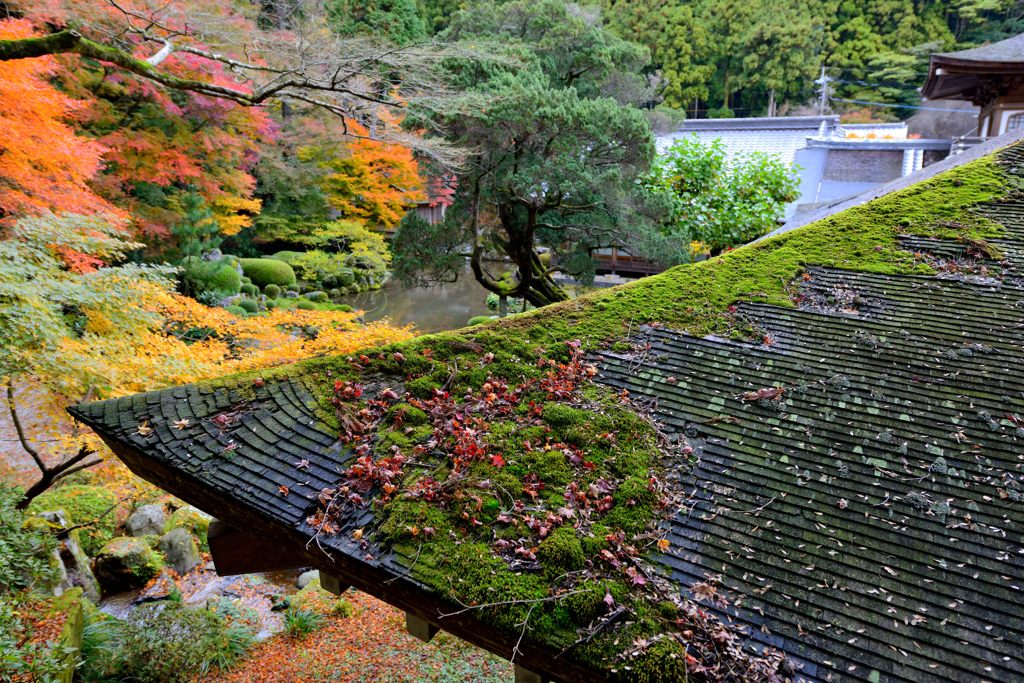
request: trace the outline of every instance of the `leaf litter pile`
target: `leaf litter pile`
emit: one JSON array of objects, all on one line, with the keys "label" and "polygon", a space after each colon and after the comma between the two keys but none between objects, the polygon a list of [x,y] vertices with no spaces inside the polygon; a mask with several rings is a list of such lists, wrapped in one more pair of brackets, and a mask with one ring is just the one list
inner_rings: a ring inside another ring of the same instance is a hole
[{"label": "leaf litter pile", "polygon": [[[369,558],[393,552],[409,576],[452,602],[453,610],[437,619],[468,611],[527,642],[543,643],[561,653],[631,680],[780,680],[787,666],[779,652],[752,653],[742,648],[742,637],[706,609],[673,591],[651,560],[654,553],[671,551],[662,523],[680,507],[663,481],[690,466],[693,450],[682,440],[667,438],[625,393],[616,394],[592,381],[598,372],[572,341],[559,362],[540,353],[526,377],[522,364],[497,362],[493,353],[461,354],[451,366],[441,363],[428,347],[408,363],[402,353],[350,359],[357,375],[335,381],[333,396],[343,440],[355,453],[355,462],[343,472],[338,486],[321,491],[317,511],[307,520],[319,537],[348,535]],[[403,383],[382,381],[374,360],[407,370]],[[695,597],[712,601],[723,600],[711,582],[695,587]],[[366,519],[370,508],[373,522],[353,529],[352,519]]]}]

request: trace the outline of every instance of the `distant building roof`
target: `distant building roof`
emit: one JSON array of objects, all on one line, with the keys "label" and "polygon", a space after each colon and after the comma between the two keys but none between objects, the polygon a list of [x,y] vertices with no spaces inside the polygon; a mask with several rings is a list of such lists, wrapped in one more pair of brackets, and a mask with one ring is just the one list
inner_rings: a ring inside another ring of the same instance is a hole
[{"label": "distant building roof", "polygon": [[[795,214],[800,205],[834,201],[857,194],[920,168],[924,162],[923,152],[948,153],[951,143],[947,140],[909,139],[906,123],[841,124],[839,115],[817,116],[686,120],[679,131],[656,136],[656,150],[661,155],[679,139],[690,135],[707,144],[719,139],[729,159],[756,152],[774,156],[784,164],[798,167],[800,197],[785,208],[786,217]],[[864,152],[855,163],[841,157],[850,152]],[[904,161],[892,160],[893,153],[904,153]],[[892,163],[878,163],[881,157],[888,157]]]},{"label": "distant building roof", "polygon": [[705,142],[720,139],[728,155],[732,156],[754,152],[762,152],[776,156],[786,165],[792,164],[798,150],[806,147],[808,138],[817,135],[825,135],[839,124],[839,116],[810,116],[806,117],[783,117],[735,119],[709,119],[687,120],[679,131],[658,136],[655,141],[657,152],[662,154],[677,140],[688,135],[693,135]]},{"label": "distant building roof", "polygon": [[1009,75],[1024,75],[1024,33],[995,43],[956,52],[932,54],[930,62],[929,73],[922,90],[923,96],[928,99],[940,99],[947,98],[968,100],[979,106],[986,104],[998,92],[997,83],[1001,77]]},{"label": "distant building roof", "polygon": [[936,53],[935,57],[946,63],[965,62],[1002,63],[1006,64],[1017,63],[1024,63],[1024,33],[993,43],[959,51],[944,53]]},{"label": "distant building roof", "polygon": [[918,170],[911,174],[877,186],[851,197],[840,198],[810,211],[800,213],[792,217],[782,226],[760,239],[765,239],[818,221],[845,210],[868,202],[874,199],[924,181],[938,174],[988,154],[1015,142],[1024,136],[1024,129],[1020,129],[972,147],[961,153],[947,158],[932,165]]}]

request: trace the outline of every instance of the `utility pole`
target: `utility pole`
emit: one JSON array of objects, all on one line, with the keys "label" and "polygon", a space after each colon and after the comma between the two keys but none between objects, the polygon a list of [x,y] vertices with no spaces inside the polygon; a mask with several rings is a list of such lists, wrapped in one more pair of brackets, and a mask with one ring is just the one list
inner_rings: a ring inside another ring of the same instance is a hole
[{"label": "utility pole", "polygon": [[819,87],[819,94],[818,111],[819,115],[825,115],[828,106],[829,94],[829,84],[833,79],[827,75],[825,66],[821,66],[821,76],[815,82]]}]

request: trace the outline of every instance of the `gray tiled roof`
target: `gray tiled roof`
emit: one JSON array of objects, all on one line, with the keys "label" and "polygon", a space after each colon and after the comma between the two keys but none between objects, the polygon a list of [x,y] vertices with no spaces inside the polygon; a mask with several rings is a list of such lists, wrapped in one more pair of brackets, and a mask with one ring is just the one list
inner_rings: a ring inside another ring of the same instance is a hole
[{"label": "gray tiled roof", "polygon": [[985,62],[1004,62],[1009,63],[1024,62],[1024,33],[997,42],[955,52],[939,53],[935,56],[940,57],[953,58],[957,60]]},{"label": "gray tiled roof", "polygon": [[[651,557],[683,594],[708,577],[719,577],[728,603],[713,608],[748,636],[750,644],[780,647],[799,665],[798,680],[957,681],[1024,680],[1024,334],[1024,201],[1019,195],[975,206],[973,211],[1001,226],[1001,235],[988,243],[1002,253],[998,263],[976,253],[977,245],[941,237],[903,236],[903,245],[947,263],[946,276],[890,275],[810,267],[792,286],[793,307],[741,302],[733,313],[756,331],[757,342],[695,337],[651,325],[635,337],[640,352],[596,352],[602,382],[649,403],[669,438],[684,439],[697,451],[697,463],[674,484],[687,502],[668,522],[672,550]],[[203,492],[188,502],[240,520],[301,550],[314,540],[303,519],[314,508],[316,490],[333,484],[348,458],[303,381],[301,365],[287,378],[256,385],[180,387],[72,408],[137,470],[153,467],[168,490]],[[343,533],[321,540],[352,581],[401,606],[421,590],[397,558],[374,547],[369,555]],[[573,680],[597,680],[604,674],[566,655],[546,671]],[[997,153],[1006,171],[1024,178],[1024,143]],[[796,242],[785,236],[748,252],[747,268]],[[451,630],[470,639],[479,628],[469,614]],[[782,395],[757,401],[744,393],[779,386]],[[552,653],[525,649],[525,661],[552,661]],[[657,276],[640,284],[656,295]],[[362,527],[367,519],[352,516],[345,526]],[[180,419],[190,419],[187,430],[172,427]],[[153,430],[140,436],[142,422]]]},{"label": "gray tiled roof", "polygon": [[792,117],[787,118],[733,119],[716,120],[712,119],[687,121],[681,131],[657,136],[655,140],[657,153],[662,153],[678,139],[693,135],[706,144],[717,139],[721,141],[728,155],[733,156],[759,151],[776,157],[788,165],[792,164],[797,151],[807,146],[807,139],[820,133],[823,123],[828,127],[836,124],[839,117]]}]

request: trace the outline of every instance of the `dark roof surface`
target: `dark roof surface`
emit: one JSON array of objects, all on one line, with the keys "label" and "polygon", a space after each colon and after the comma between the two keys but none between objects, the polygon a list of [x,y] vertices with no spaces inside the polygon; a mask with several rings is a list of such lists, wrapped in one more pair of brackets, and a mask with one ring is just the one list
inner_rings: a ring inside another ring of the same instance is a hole
[{"label": "dark roof surface", "polygon": [[[594,351],[602,382],[649,406],[670,438],[683,439],[697,451],[696,465],[675,483],[686,501],[667,523],[672,549],[652,558],[686,595],[699,583],[721,585],[717,611],[756,644],[780,648],[798,665],[798,680],[1020,680],[1024,675],[1024,233],[1024,200],[1014,197],[977,205],[973,212],[1001,226],[1000,235],[984,243],[908,233],[899,239],[907,250],[932,259],[942,276],[888,275],[810,267],[792,283],[793,307],[740,302],[732,313],[756,332],[747,341],[691,336],[653,325],[631,334],[631,351]],[[306,522],[319,490],[335,483],[349,457],[299,370],[263,384],[186,386],[81,406],[71,412],[96,430],[133,469],[201,508],[305,552],[314,538]],[[304,556],[404,609],[420,589],[403,567],[409,562],[375,547],[369,556],[344,533],[319,539],[332,554],[331,566],[316,552]],[[579,680],[600,678],[567,656],[560,660],[524,644],[525,662],[556,677]],[[505,654],[520,634],[490,634],[468,614],[444,626],[456,634]],[[998,154],[1007,172],[1024,177],[1024,145]],[[361,528],[373,514],[369,507],[363,517],[346,520],[346,528]],[[749,267],[773,253],[762,247]],[[785,251],[789,235],[773,243]]]},{"label": "dark roof surface", "polygon": [[998,42],[956,52],[933,54],[930,59],[929,73],[922,89],[923,97],[930,99],[948,98],[969,100],[981,107],[999,93],[997,85],[1001,76],[1024,74],[1024,33]]},{"label": "dark roof surface", "polygon": [[934,56],[941,58],[943,61],[978,62],[1024,63],[1024,33],[997,42],[963,50],[945,53],[938,53]]}]

